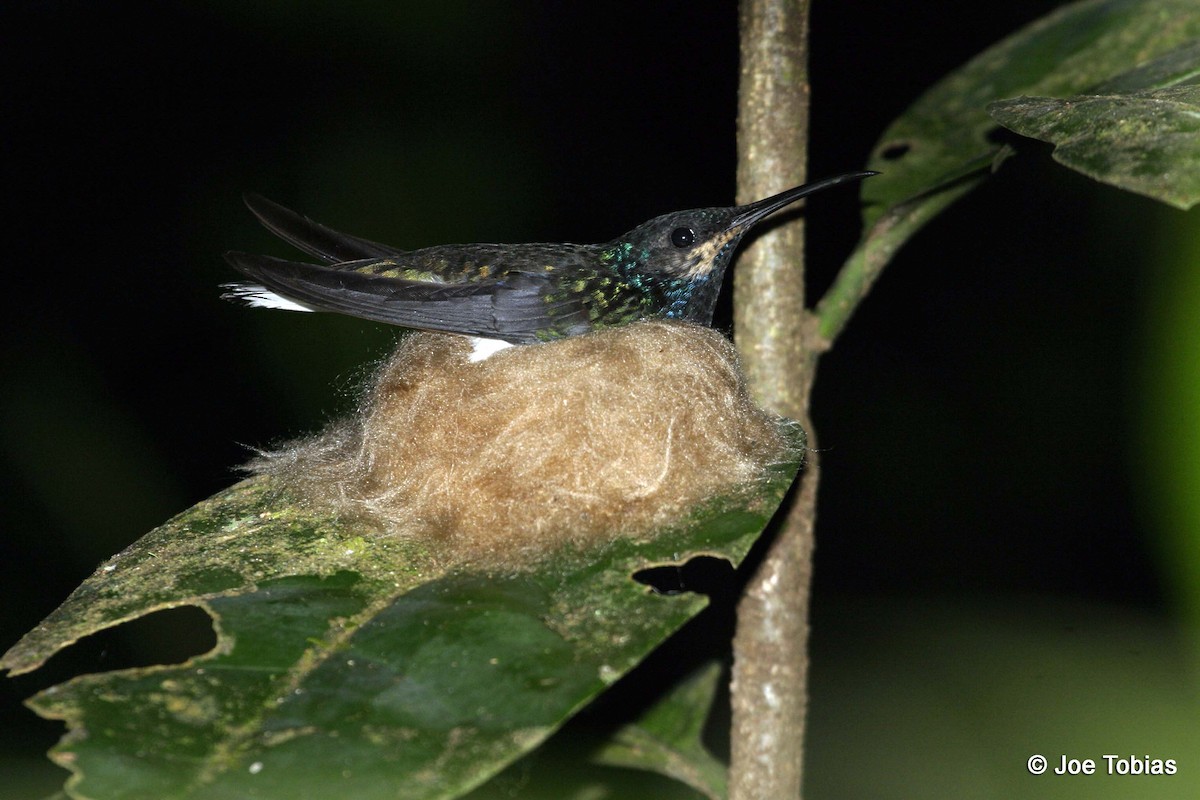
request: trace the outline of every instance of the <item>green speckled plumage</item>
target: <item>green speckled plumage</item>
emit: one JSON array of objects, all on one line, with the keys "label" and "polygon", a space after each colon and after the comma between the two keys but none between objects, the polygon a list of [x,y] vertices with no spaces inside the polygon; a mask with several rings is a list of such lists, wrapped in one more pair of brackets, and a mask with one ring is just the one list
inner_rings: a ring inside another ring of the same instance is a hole
[{"label": "green speckled plumage", "polygon": [[229,263],[260,285],[233,284],[227,297],[254,305],[332,311],[412,328],[451,332],[529,344],[654,316],[710,324],[722,276],[740,239],[753,225],[774,211],[814,191],[872,174],[861,171],[806,185],[745,206],[680,211],[655,218],[604,244],[484,244],[442,245],[406,251],[333,231],[259,196],[247,196],[247,205],[267,228],[305,252],[329,263],[318,265],[239,253],[227,253]]}]

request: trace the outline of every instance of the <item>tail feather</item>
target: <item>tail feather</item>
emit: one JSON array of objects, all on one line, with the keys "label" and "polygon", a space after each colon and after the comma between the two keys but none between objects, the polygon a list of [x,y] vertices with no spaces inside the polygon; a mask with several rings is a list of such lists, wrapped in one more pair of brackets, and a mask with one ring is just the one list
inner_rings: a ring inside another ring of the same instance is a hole
[{"label": "tail feather", "polygon": [[318,310],[313,307],[287,298],[261,285],[241,283],[227,283],[220,286],[227,291],[220,296],[224,300],[240,303],[250,308],[266,308],[293,311],[310,312]]}]

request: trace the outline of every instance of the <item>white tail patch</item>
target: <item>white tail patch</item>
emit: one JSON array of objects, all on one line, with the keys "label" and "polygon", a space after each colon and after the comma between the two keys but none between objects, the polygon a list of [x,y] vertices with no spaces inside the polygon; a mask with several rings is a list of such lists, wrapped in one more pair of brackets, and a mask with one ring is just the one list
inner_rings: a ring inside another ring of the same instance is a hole
[{"label": "white tail patch", "polygon": [[[221,295],[222,299],[238,302],[253,308],[265,308],[304,312],[314,312],[318,309],[303,303],[289,299],[261,285],[237,283],[228,283],[221,286],[228,291]],[[472,351],[468,358],[469,362],[481,362],[503,349],[513,346],[511,342],[481,337],[468,337],[472,347]]]},{"label": "white tail patch", "polygon": [[472,352],[468,359],[469,362],[477,362],[484,361],[492,355],[499,351],[514,346],[511,342],[501,340],[478,337],[469,337],[472,347]]},{"label": "white tail patch", "polygon": [[235,283],[221,285],[228,291],[222,295],[222,299],[240,302],[249,307],[256,308],[266,308],[305,312],[312,312],[317,309],[305,304],[284,297],[260,285]]}]

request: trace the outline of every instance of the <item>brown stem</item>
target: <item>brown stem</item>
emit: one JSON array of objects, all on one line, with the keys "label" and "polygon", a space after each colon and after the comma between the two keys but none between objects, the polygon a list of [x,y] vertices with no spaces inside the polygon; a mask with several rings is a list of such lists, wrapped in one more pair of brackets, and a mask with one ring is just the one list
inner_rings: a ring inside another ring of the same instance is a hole
[{"label": "brown stem", "polygon": [[[809,463],[764,559],[739,603],[733,666],[730,800],[793,800],[800,796],[806,704],[808,609],[817,473],[815,461]],[[741,0],[739,15],[741,58],[738,127],[738,202],[768,195],[805,180],[809,93],[807,68],[808,0]],[[798,420],[811,432],[806,413],[817,355],[822,348],[814,317],[804,308],[803,227],[798,220],[757,239],[740,256],[734,287],[735,336],[753,392],[763,407]]]},{"label": "brown stem", "polygon": [[777,536],[739,603],[732,690],[733,717],[729,798],[733,800],[795,800],[801,796],[803,744],[807,701],[807,676],[808,600],[812,571],[813,530],[817,484],[816,464],[810,462],[783,515]]},{"label": "brown stem", "polygon": [[[742,0],[740,7],[741,61],[738,124],[738,202],[749,202],[805,181],[809,98],[807,74],[807,0]],[[811,332],[805,308],[803,264],[804,244],[802,220],[795,220],[753,240],[740,254],[734,282],[735,332],[750,382],[765,407],[793,418],[800,418],[807,403],[803,366],[808,359],[807,334]]]}]

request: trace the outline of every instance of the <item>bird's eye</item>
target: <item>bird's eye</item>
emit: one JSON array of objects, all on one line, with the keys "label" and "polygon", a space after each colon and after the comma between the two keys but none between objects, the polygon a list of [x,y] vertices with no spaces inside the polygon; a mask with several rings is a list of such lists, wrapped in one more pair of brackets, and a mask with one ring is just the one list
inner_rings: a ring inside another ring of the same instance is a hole
[{"label": "bird's eye", "polygon": [[695,236],[693,230],[687,227],[678,227],[671,232],[671,241],[673,245],[679,248],[690,247],[694,242]]}]

